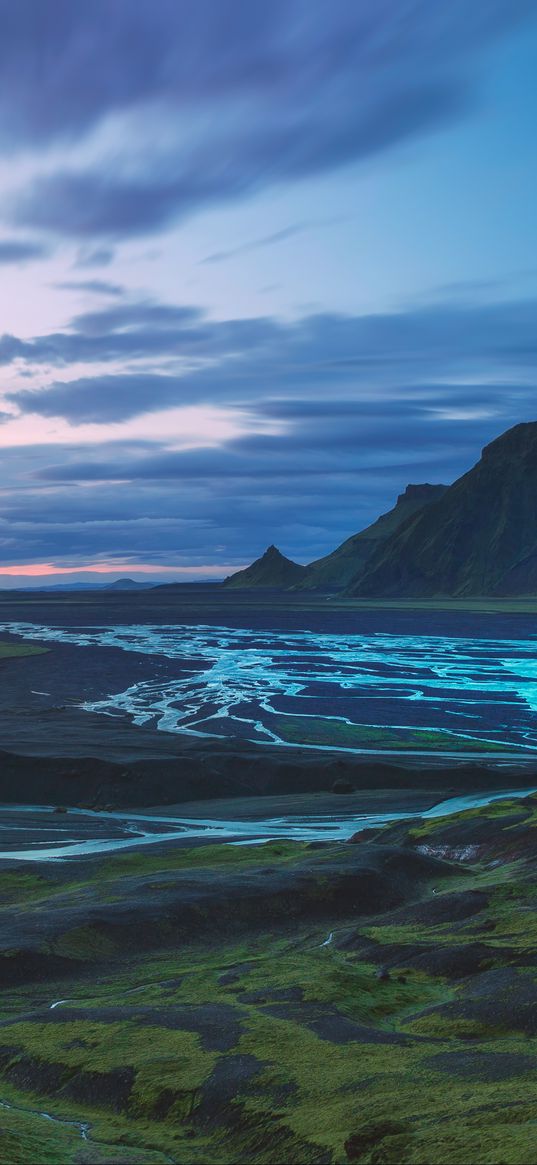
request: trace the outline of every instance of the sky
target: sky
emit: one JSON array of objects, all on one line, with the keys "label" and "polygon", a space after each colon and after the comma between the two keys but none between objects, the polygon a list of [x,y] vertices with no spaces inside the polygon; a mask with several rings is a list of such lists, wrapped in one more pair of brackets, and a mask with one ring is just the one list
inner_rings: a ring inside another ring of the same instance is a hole
[{"label": "sky", "polygon": [[450,482],[477,461],[482,446],[519,421],[537,419],[537,178],[536,0],[270,0],[47,0],[0,0],[0,586],[114,577],[173,579],[220,578],[257,557],[271,542],[300,563],[316,559],[387,510],[409,482]]}]

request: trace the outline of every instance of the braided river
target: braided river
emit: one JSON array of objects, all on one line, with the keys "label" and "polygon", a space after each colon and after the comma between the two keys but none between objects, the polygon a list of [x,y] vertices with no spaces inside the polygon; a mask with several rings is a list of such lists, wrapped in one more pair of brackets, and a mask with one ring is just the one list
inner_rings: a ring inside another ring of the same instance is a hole
[{"label": "braided river", "polygon": [[110,716],[127,715],[138,725],[150,724],[164,732],[253,741],[262,744],[337,749],[353,752],[495,756],[530,757],[537,749],[537,633],[518,638],[417,633],[387,633],[381,630],[347,633],[333,631],[175,624],[58,627],[26,622],[5,622],[0,630],[34,642],[72,644],[83,648],[111,648],[154,659],[154,677],[145,670],[143,679],[84,703],[83,708]]}]

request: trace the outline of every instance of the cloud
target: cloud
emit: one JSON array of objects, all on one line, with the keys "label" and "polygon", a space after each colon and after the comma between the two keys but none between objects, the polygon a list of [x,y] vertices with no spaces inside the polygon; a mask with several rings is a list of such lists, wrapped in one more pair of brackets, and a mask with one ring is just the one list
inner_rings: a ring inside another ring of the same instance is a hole
[{"label": "cloud", "polygon": [[91,268],[101,266],[109,266],[113,261],[115,256],[115,252],[113,248],[104,246],[90,249],[82,248],[75,262],[74,266],[80,268]]},{"label": "cloud", "polygon": [[[40,367],[46,356],[70,373],[70,362],[96,361],[96,373],[52,382],[38,389],[12,392],[7,399],[24,413],[63,418],[72,425],[101,424],[103,441],[85,446],[73,427],[73,445],[4,449],[0,461],[0,491],[5,490],[0,526],[0,562],[13,561],[13,546],[23,546],[36,560],[66,562],[70,552],[92,562],[115,551],[146,562],[177,563],[185,556],[191,561],[244,563],[273,540],[304,561],[318,557],[386,510],[409,481],[449,482],[474,463],[482,446],[516,421],[535,419],[537,301],[481,303],[466,299],[396,312],[365,316],[317,314],[297,320],[259,319],[213,320],[194,307],[147,302],[115,303],[76,315],[67,330],[27,341],[11,336],[0,341],[3,357]],[[246,405],[256,424],[240,437],[226,436],[217,446],[178,449],[180,428],[143,441],[109,440],[109,427],[163,409],[213,402],[235,415]],[[173,525],[179,513],[189,526]]]},{"label": "cloud", "polygon": [[[235,562],[241,565],[276,540],[288,552],[305,562],[321,555],[390,507],[409,481],[450,482],[477,459],[480,447],[516,420],[534,418],[534,388],[515,384],[508,395],[499,384],[491,398],[497,409],[487,416],[443,420],[427,402],[403,396],[387,410],[382,400],[361,402],[350,400],[267,402],[263,409],[271,415],[284,415],[288,423],[280,436],[250,435],[230,441],[218,449],[171,450],[163,442],[104,441],[98,446],[6,448],[0,461],[0,490],[6,490],[0,516],[0,562],[20,561],[21,547],[28,561],[88,562],[121,556],[124,560],[160,563]],[[488,386],[444,385],[438,403],[463,400],[467,409],[482,405]]]},{"label": "cloud", "polygon": [[262,237],[226,250],[220,250],[209,255],[200,261],[200,265],[219,263],[241,255],[272,246],[304,232],[307,228],[298,224],[287,227]]},{"label": "cloud", "polygon": [[[475,461],[481,443],[499,434],[503,421],[437,422],[424,410],[401,401],[388,420],[381,406],[365,408],[334,405],[327,439],[327,420],[320,410],[308,410],[280,437],[249,436],[229,442],[223,449],[173,452],[163,446],[104,444],[90,451],[40,449],[37,458],[25,450],[17,453],[23,487],[19,495],[11,493],[0,524],[0,561],[10,554],[2,535],[35,546],[36,557],[65,556],[76,553],[90,561],[115,551],[149,561],[175,563],[186,555],[194,561],[243,563],[275,539],[304,562],[322,554],[389,508],[409,481],[449,481]],[[176,523],[179,502],[182,525]],[[13,462],[8,475],[14,476]]]},{"label": "cloud", "polygon": [[75,424],[95,423],[104,425],[121,420],[126,420],[157,408],[165,408],[182,403],[177,378],[140,373],[89,377],[67,382],[56,382],[43,391],[26,390],[6,395],[7,399],[13,402],[23,411],[51,417],[65,417]]},{"label": "cloud", "polygon": [[312,231],[317,232],[322,229],[337,225],[345,220],[343,216],[335,216],[330,218],[311,220],[307,220],[302,223],[293,224],[272,233],[236,246],[232,248],[216,251],[200,260],[200,265],[215,264],[246,254],[271,247],[296,236]]},{"label": "cloud", "polygon": [[64,169],[38,178],[16,194],[6,208],[11,222],[65,237],[88,238],[101,236],[115,240],[151,234],[202,209],[233,201],[255,193],[258,188],[308,177],[371,157],[395,145],[455,119],[468,99],[464,86],[433,80],[414,89],[386,97],[376,109],[358,114],[359,103],[349,100],[348,122],[342,121],[340,108],[334,109],[332,120],[325,113],[325,127],[317,120],[304,124],[302,116],[290,123],[285,115],[282,126],[256,132],[255,119],[248,118],[213,138],[208,130],[188,148],[158,154],[152,167],[141,161],[125,164],[126,176],[105,173],[102,165],[97,169]]},{"label": "cloud", "polygon": [[[7,334],[0,337],[0,364],[8,365],[15,360],[23,361],[29,366],[47,364],[52,366],[121,360],[152,359],[157,364],[175,356],[192,367],[192,362],[204,363],[233,356],[243,357],[250,351],[266,350],[285,334],[278,322],[265,317],[210,322],[197,307],[177,306],[146,301],[118,305],[76,315],[65,331],[52,333],[26,340]],[[47,405],[43,396],[43,409]]]},{"label": "cloud", "polygon": [[122,285],[99,279],[91,280],[69,280],[57,282],[53,286],[60,290],[65,290],[80,291],[98,295],[119,296],[123,294],[125,289]]},{"label": "cloud", "polygon": [[458,406],[477,376],[500,391],[524,382],[523,371],[534,392],[534,360],[536,352],[537,301],[530,299],[516,303],[445,303],[398,312],[370,315],[315,314],[290,322],[268,317],[212,321],[195,307],[162,304],[153,301],[119,304],[75,316],[67,330],[26,340],[7,335],[0,338],[0,363],[21,362],[30,368],[121,362],[130,366],[128,371],[109,370],[5,394],[23,412],[64,418],[73,424],[117,421],[172,407],[210,403],[278,407],[284,417],[289,399],[309,402],[349,400],[366,402],[370,399],[422,401],[448,408],[442,382],[453,385],[451,403]]},{"label": "cloud", "polygon": [[0,265],[18,264],[33,260],[46,258],[50,253],[50,248],[44,244],[35,240],[23,239],[0,240]]},{"label": "cloud", "polygon": [[[322,173],[369,158],[446,125],[470,108],[476,88],[476,63],[487,44],[536,12],[533,0],[491,0],[485,7],[454,0],[445,8],[418,0],[384,0],[372,7],[370,0],[333,0],[314,5],[307,0],[276,0],[268,6],[245,0],[200,0],[194,5],[178,5],[175,0],[95,0],[89,8],[79,0],[58,0],[44,12],[42,0],[19,0],[15,10],[10,0],[0,0],[3,35],[0,47],[0,150],[13,151],[30,146],[38,153],[52,144],[65,152],[65,162],[36,175],[13,199],[9,210],[12,221],[66,236],[117,239],[146,234],[206,207],[246,196],[264,187]],[[74,164],[64,147],[77,143],[78,159]],[[86,162],[81,147],[85,134],[92,143]],[[26,64],[38,54],[41,67],[31,70]]]}]

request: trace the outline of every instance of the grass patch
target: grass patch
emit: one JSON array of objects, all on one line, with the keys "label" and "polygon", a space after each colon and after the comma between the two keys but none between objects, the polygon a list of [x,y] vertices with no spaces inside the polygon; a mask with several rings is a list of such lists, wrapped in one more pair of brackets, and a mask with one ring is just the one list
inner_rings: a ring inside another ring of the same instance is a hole
[{"label": "grass patch", "polygon": [[53,886],[41,876],[28,873],[23,873],[16,870],[11,870],[0,874],[0,907],[41,898],[46,896]]},{"label": "grass patch", "polygon": [[92,961],[98,961],[116,955],[116,947],[113,941],[95,926],[89,924],[79,926],[67,931],[53,942],[54,953],[69,958]]},{"label": "grass patch", "polygon": [[213,844],[191,848],[177,849],[167,854],[161,855],[142,851],[119,854],[103,860],[95,874],[96,880],[108,880],[116,877],[147,874],[170,871],[202,869],[206,867],[235,866],[240,869],[245,866],[265,866],[269,863],[285,864],[293,862],[301,858],[307,853],[308,843],[289,841],[269,841],[261,844],[238,846],[227,844]]},{"label": "grass patch", "polygon": [[500,741],[494,742],[466,737],[440,730],[436,731],[414,728],[404,729],[352,724],[336,719],[280,715],[274,719],[274,729],[280,739],[293,744],[323,745],[356,749],[411,751],[422,750],[428,752],[442,751],[470,753],[474,752],[501,753],[515,747]]},{"label": "grass patch", "polygon": [[0,661],[5,659],[26,657],[27,656],[39,655],[50,652],[49,648],[23,643],[22,644],[0,641]]},{"label": "grass patch", "polygon": [[526,811],[530,818],[533,812],[521,804],[520,800],[507,798],[504,800],[491,802],[487,805],[465,810],[446,816],[432,817],[426,820],[420,825],[409,830],[408,835],[410,840],[418,840],[428,837],[437,832],[473,820],[486,820],[505,821],[506,829],[510,824],[510,819]]},{"label": "grass patch", "polygon": [[127,1066],[144,1071],[148,1067],[174,1056],[179,1082],[186,1087],[190,1079],[196,1088],[209,1075],[216,1058],[216,1053],[202,1050],[198,1036],[192,1032],[147,1025],[142,1026],[127,1020],[108,1023],[91,1020],[67,1020],[63,1022],[22,1021],[0,1029],[0,1046],[16,1046],[26,1054],[42,1062],[59,1063],[71,1068],[84,1068],[93,1072],[104,1073]]}]

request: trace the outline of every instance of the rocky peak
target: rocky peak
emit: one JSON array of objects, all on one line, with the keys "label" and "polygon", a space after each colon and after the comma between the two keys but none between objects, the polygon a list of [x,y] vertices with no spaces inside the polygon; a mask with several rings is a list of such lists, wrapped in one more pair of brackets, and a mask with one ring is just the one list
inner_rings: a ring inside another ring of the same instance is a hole
[{"label": "rocky peak", "polygon": [[422,502],[425,504],[442,496],[448,487],[441,484],[434,484],[425,483],[421,484],[408,484],[404,492],[397,497],[397,504],[405,503],[409,501],[416,502]]},{"label": "rocky peak", "polygon": [[525,422],[516,425],[485,446],[482,452],[482,461],[489,463],[493,461],[503,462],[507,459],[511,462],[514,457],[533,460],[537,457],[537,422]]}]

